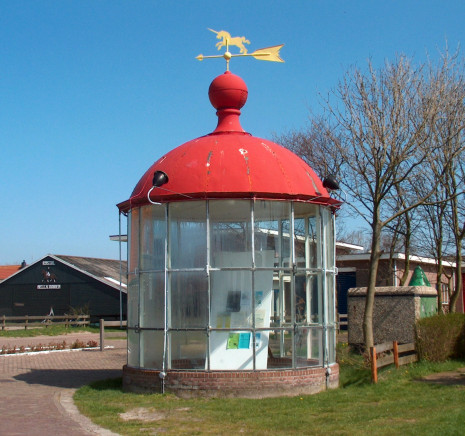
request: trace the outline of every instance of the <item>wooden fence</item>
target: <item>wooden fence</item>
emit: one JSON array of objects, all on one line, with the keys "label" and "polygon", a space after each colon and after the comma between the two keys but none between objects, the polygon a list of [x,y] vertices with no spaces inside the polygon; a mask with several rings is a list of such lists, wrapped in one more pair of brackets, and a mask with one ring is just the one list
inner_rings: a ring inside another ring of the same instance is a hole
[{"label": "wooden fence", "polygon": [[415,351],[415,345],[412,343],[398,345],[397,341],[393,341],[377,345],[370,348],[370,354],[372,377],[373,384],[378,382],[378,369],[387,366],[394,363],[397,369],[400,366],[418,361],[418,357]]},{"label": "wooden fence", "polygon": [[63,325],[67,328],[70,326],[88,326],[90,323],[90,315],[75,315],[53,316],[12,316],[7,316],[3,315],[1,318],[3,331],[7,327],[23,327],[26,329],[29,327],[34,327],[43,326],[47,327],[50,325]]},{"label": "wooden fence", "polygon": [[107,321],[103,319],[100,319],[99,323],[100,331],[100,351],[104,351],[105,335],[105,327],[122,327],[127,328],[127,321]]},{"label": "wooden fence", "polygon": [[337,317],[337,327],[338,331],[343,330],[347,330],[348,326],[348,314],[339,314],[338,312]]}]

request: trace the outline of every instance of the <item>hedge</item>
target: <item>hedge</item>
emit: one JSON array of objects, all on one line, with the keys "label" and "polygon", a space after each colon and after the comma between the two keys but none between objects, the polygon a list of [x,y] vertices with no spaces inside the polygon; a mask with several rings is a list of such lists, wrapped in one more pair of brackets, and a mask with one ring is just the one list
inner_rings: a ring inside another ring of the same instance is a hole
[{"label": "hedge", "polygon": [[453,358],[465,358],[465,314],[457,313],[444,315],[442,314],[420,319],[416,323],[416,347],[420,360],[424,360],[436,362],[444,361]]}]

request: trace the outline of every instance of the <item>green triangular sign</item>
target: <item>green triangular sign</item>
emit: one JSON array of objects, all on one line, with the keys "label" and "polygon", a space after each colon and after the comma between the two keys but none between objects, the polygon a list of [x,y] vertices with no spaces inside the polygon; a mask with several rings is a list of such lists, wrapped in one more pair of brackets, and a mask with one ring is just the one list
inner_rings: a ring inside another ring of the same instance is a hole
[{"label": "green triangular sign", "polygon": [[431,286],[431,285],[426,276],[426,275],[423,270],[420,266],[417,266],[414,271],[411,279],[409,283],[409,286]]}]

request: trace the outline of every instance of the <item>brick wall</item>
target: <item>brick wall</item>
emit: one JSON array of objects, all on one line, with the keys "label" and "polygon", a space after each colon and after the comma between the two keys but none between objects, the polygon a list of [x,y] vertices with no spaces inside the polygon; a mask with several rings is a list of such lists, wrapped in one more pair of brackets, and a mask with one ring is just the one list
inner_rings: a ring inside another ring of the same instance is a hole
[{"label": "brick wall", "polygon": [[[279,396],[292,396],[312,394],[325,390],[327,386],[325,367],[296,369],[253,371],[167,371],[165,378],[165,392],[173,393],[181,397],[232,397],[259,398]],[[123,387],[125,391],[144,393],[156,393],[161,392],[161,386],[160,371],[132,368],[126,365],[123,369]],[[328,378],[328,388],[337,388],[339,383],[339,367],[336,363],[330,366],[330,374]]]}]

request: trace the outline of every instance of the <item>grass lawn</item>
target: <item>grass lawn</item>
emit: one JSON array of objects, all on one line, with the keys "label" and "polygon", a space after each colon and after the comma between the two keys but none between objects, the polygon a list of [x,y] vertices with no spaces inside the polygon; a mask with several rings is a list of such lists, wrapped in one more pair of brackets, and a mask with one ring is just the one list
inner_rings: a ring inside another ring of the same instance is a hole
[{"label": "grass lawn", "polygon": [[50,325],[46,327],[38,325],[39,326],[30,327],[29,326],[27,330],[23,328],[19,329],[0,331],[0,337],[16,337],[20,338],[27,337],[32,337],[44,335],[49,336],[56,336],[68,334],[73,333],[82,332],[99,333],[99,327],[88,327],[84,326],[70,327],[67,328],[63,325]]},{"label": "grass lawn", "polygon": [[[16,337],[21,338],[41,336],[58,336],[81,332],[94,333],[100,334],[99,327],[89,326],[90,327],[82,326],[70,327],[66,328],[64,325],[51,326],[46,327],[42,326],[38,327],[33,327],[26,329],[20,329],[0,331],[0,338],[5,337],[12,338]],[[105,330],[105,340],[119,339],[126,339],[127,335],[126,330],[115,327],[107,327]]]},{"label": "grass lawn", "polygon": [[260,400],[238,399],[206,399],[184,400],[171,395],[154,394],[150,395],[122,393],[120,379],[95,383],[77,390],[74,399],[80,410],[97,424],[110,429],[122,435],[158,434],[169,435],[232,435],[244,433],[250,435],[401,435],[463,435],[465,431],[465,385],[439,386],[417,381],[420,377],[431,373],[451,370],[465,366],[465,361],[453,361],[437,364],[423,362],[402,367],[398,370],[388,368],[380,372],[378,385],[370,383],[370,371],[365,366],[362,358],[347,351],[347,347],[339,346],[338,354],[341,367],[341,388],[310,396],[274,398]]}]

